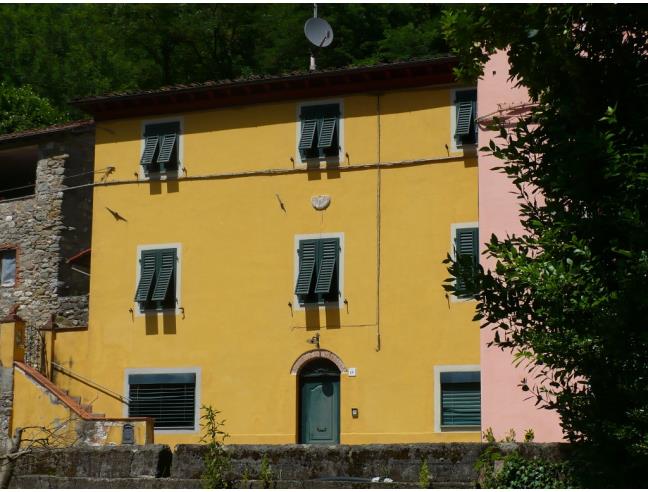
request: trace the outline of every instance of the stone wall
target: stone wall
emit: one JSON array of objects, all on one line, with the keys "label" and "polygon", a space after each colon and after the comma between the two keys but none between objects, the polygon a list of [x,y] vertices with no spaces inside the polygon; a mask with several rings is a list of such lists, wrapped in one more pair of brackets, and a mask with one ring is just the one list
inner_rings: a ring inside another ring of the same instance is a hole
[{"label": "stone wall", "polygon": [[94,155],[94,127],[86,126],[77,129],[12,144],[14,148],[37,145],[39,158],[37,165],[35,195],[0,202],[0,247],[16,248],[16,286],[0,288],[0,317],[4,316],[14,305],[19,305],[18,315],[26,322],[27,330],[25,344],[27,363],[40,368],[42,340],[38,330],[56,314],[64,325],[80,326],[87,323],[88,277],[72,270],[65,259],[90,246],[91,224],[91,187],[66,189],[80,184],[92,182],[92,171]]},{"label": "stone wall", "polygon": [[16,248],[16,281],[14,287],[0,287],[0,312],[5,313],[15,304],[19,305],[18,315],[26,322],[27,328],[25,344],[26,358],[29,363],[36,366],[40,365],[40,350],[41,344],[38,329],[47,322],[58,307],[57,287],[59,242],[63,224],[61,211],[62,195],[61,189],[65,160],[61,158],[45,158],[38,161],[36,175],[36,196],[0,203],[0,241],[2,245]]},{"label": "stone wall", "polygon": [[[238,445],[226,446],[232,460],[234,484],[242,488],[259,488],[262,484],[258,478],[263,458],[267,458],[274,476],[273,485],[278,488],[417,488],[418,474],[424,459],[428,464],[432,488],[471,488],[476,486],[477,474],[474,465],[485,445],[478,443],[450,443],[443,444],[366,445],[346,446],[283,445],[271,446]],[[120,446],[105,448],[75,448],[45,451],[18,459],[11,487],[24,488],[199,488],[206,446],[178,445],[173,454],[167,446]],[[526,457],[539,456],[551,460],[562,459],[569,448],[564,444],[507,444],[500,446],[505,454],[517,448]],[[371,480],[380,477],[379,483]]]},{"label": "stone wall", "polygon": [[[19,306],[16,314],[26,323],[25,346],[25,362],[39,369],[42,363],[42,335],[38,330],[54,317],[57,324],[62,327],[87,325],[89,278],[73,270],[66,259],[90,246],[91,226],[92,187],[77,186],[93,182],[94,138],[94,126],[85,124],[71,130],[21,139],[0,145],[1,150],[17,151],[38,148],[37,156],[35,195],[0,201],[0,248],[16,248],[16,281],[13,287],[0,287],[0,320],[15,306]],[[9,371],[0,374],[0,444],[8,435],[12,403],[10,368],[3,368]]]}]

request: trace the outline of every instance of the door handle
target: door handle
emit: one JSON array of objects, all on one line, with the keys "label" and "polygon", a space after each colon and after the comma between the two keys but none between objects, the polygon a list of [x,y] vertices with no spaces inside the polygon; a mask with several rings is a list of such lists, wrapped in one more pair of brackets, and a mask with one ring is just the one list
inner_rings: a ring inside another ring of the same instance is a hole
[{"label": "door handle", "polygon": [[317,426],[317,431],[320,432],[325,432],[327,429],[327,427],[322,428],[318,427]]}]

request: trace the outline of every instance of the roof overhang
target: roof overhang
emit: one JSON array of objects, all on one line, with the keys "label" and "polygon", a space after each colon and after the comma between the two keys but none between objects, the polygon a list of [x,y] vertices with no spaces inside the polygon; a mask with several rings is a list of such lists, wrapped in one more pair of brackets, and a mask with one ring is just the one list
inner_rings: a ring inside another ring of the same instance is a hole
[{"label": "roof overhang", "polygon": [[72,101],[74,106],[93,116],[95,120],[101,120],[190,111],[232,106],[254,104],[285,100],[337,96],[345,94],[362,93],[454,83],[453,69],[457,63],[456,57],[445,56],[433,59],[385,64],[363,67],[330,70],[271,77],[175,86],[155,90],[121,94],[111,94]]}]

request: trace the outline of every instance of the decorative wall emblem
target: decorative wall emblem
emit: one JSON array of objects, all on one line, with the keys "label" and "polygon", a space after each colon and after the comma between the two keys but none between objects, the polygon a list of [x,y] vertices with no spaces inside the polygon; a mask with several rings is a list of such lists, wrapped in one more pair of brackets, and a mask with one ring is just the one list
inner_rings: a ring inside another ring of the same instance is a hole
[{"label": "decorative wall emblem", "polygon": [[312,205],[314,209],[319,210],[323,210],[327,208],[329,206],[331,199],[329,195],[319,195],[311,197],[311,201]]}]

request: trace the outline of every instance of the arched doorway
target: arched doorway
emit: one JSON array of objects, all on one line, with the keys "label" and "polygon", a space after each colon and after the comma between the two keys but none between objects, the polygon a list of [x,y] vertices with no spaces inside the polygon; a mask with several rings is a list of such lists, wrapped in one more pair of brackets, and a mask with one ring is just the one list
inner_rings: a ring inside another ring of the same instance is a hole
[{"label": "arched doorway", "polygon": [[331,361],[324,358],[317,358],[310,361],[300,369],[298,383],[299,419],[299,442],[306,444],[338,444],[340,431],[340,369]]}]

